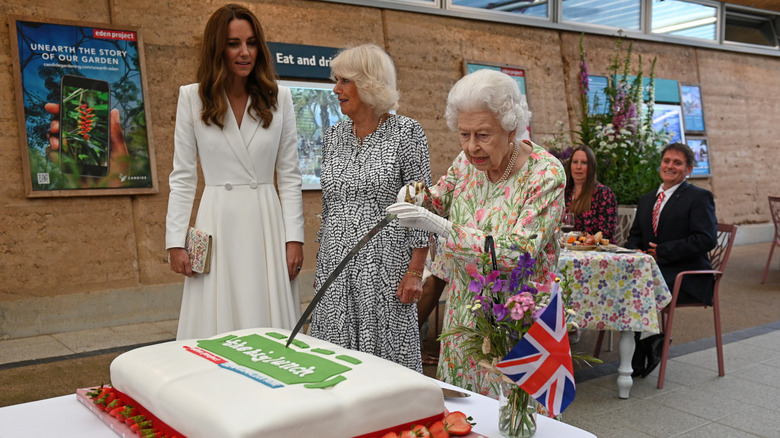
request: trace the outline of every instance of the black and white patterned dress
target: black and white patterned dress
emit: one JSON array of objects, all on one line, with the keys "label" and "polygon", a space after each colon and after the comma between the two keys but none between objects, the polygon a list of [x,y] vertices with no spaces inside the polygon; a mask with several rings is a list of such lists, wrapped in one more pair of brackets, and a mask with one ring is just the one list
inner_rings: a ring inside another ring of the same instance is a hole
[{"label": "black and white patterned dress", "polygon": [[[322,225],[318,236],[320,244],[317,260],[315,290],[319,288],[351,249],[373,226],[386,216],[385,208],[395,202],[398,191],[406,183],[423,180],[430,186],[431,180],[427,140],[419,123],[407,117],[392,114],[376,131],[365,138],[363,144],[357,147],[352,131],[352,120],[346,120],[328,129],[324,137],[321,180],[322,192]],[[416,304],[402,304],[396,294],[399,284],[409,266],[413,248],[428,246],[428,233],[401,227],[394,220],[361,249],[329,288],[313,313],[309,334],[344,347],[372,354],[422,372]]]}]

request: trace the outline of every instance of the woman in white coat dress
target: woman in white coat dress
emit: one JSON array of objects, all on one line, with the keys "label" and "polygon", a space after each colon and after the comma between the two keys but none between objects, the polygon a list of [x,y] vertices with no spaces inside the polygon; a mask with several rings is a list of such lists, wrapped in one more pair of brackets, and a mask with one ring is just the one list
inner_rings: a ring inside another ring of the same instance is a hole
[{"label": "woman in white coat dress", "polygon": [[[169,250],[171,270],[186,275],[177,339],[202,338],[237,329],[256,327],[293,328],[300,313],[300,300],[296,278],[303,263],[303,221],[300,170],[298,164],[296,128],[290,90],[275,83],[276,76],[261,26],[252,12],[238,5],[228,5],[216,10],[206,25],[197,83],[180,87],[174,142],[175,146],[166,227],[166,246]],[[213,235],[210,273],[194,275],[184,246],[197,185],[197,159],[199,155],[205,183],[194,227]],[[274,188],[274,169],[279,193]]]}]

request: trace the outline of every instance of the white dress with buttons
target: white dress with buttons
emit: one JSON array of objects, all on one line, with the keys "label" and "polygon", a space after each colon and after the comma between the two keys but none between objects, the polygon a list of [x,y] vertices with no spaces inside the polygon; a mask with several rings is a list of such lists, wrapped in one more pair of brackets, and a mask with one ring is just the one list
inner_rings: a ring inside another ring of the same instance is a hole
[{"label": "white dress with buttons", "polygon": [[[180,88],[175,131],[173,169],[169,179],[171,188],[166,225],[166,248],[184,247],[197,185],[197,159],[200,159],[205,186],[201,197],[195,226],[213,235],[213,244],[210,272],[185,279],[177,339],[204,338],[232,330],[255,327],[274,327],[291,329],[296,323],[301,310],[297,281],[289,282],[286,261],[285,243],[289,241],[303,242],[303,220],[300,170],[298,164],[296,127],[290,90],[279,86],[278,108],[268,129],[245,112],[240,129],[231,110],[226,111],[223,130],[216,125],[206,126],[200,118],[201,106],[197,83]],[[277,176],[278,194],[274,186],[274,172]]]}]

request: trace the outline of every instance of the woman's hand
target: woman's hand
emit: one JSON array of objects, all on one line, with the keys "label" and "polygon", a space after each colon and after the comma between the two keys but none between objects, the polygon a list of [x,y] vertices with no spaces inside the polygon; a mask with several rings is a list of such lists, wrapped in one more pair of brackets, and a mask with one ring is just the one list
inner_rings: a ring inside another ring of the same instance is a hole
[{"label": "woman's hand", "polygon": [[169,261],[170,267],[175,273],[182,274],[188,277],[192,277],[194,273],[191,268],[191,263],[187,251],[183,248],[169,248]]},{"label": "woman's hand", "polygon": [[289,279],[291,281],[295,279],[299,274],[302,267],[304,257],[303,256],[303,243],[301,242],[291,241],[286,243],[287,264]]},{"label": "woman's hand", "polygon": [[422,281],[421,276],[418,276],[411,272],[407,271],[400,283],[397,292],[398,297],[403,304],[416,304],[422,296],[423,291],[422,288]]},{"label": "woman's hand", "polygon": [[425,209],[426,208],[403,202],[390,205],[386,209],[386,213],[396,215],[401,226],[418,229],[434,233],[446,238],[450,233],[453,223]]}]

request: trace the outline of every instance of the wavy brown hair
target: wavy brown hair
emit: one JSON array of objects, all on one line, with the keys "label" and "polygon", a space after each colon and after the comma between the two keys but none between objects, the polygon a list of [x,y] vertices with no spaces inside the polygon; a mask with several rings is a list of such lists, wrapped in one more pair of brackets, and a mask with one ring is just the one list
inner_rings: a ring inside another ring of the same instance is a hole
[{"label": "wavy brown hair", "polygon": [[271,124],[273,117],[272,111],[277,108],[278,87],[276,83],[277,76],[265,38],[263,30],[256,16],[247,8],[234,4],[229,4],[220,8],[212,14],[207,23],[204,31],[201,56],[197,75],[199,86],[199,93],[202,103],[201,119],[207,125],[214,124],[224,129],[224,118],[229,106],[224,94],[228,70],[223,54],[227,44],[229,23],[236,19],[249,21],[257,40],[258,52],[254,68],[247,81],[247,89],[251,103],[249,114],[254,120],[261,119],[264,129]]},{"label": "wavy brown hair", "polygon": [[574,192],[574,184],[571,172],[571,166],[574,155],[577,151],[583,151],[586,155],[588,167],[585,181],[579,197],[573,199],[568,211],[577,216],[590,210],[593,193],[597,184],[597,167],[595,155],[591,148],[585,145],[580,145],[573,150],[571,156],[567,162],[565,167],[566,175],[566,193],[567,197]]}]

